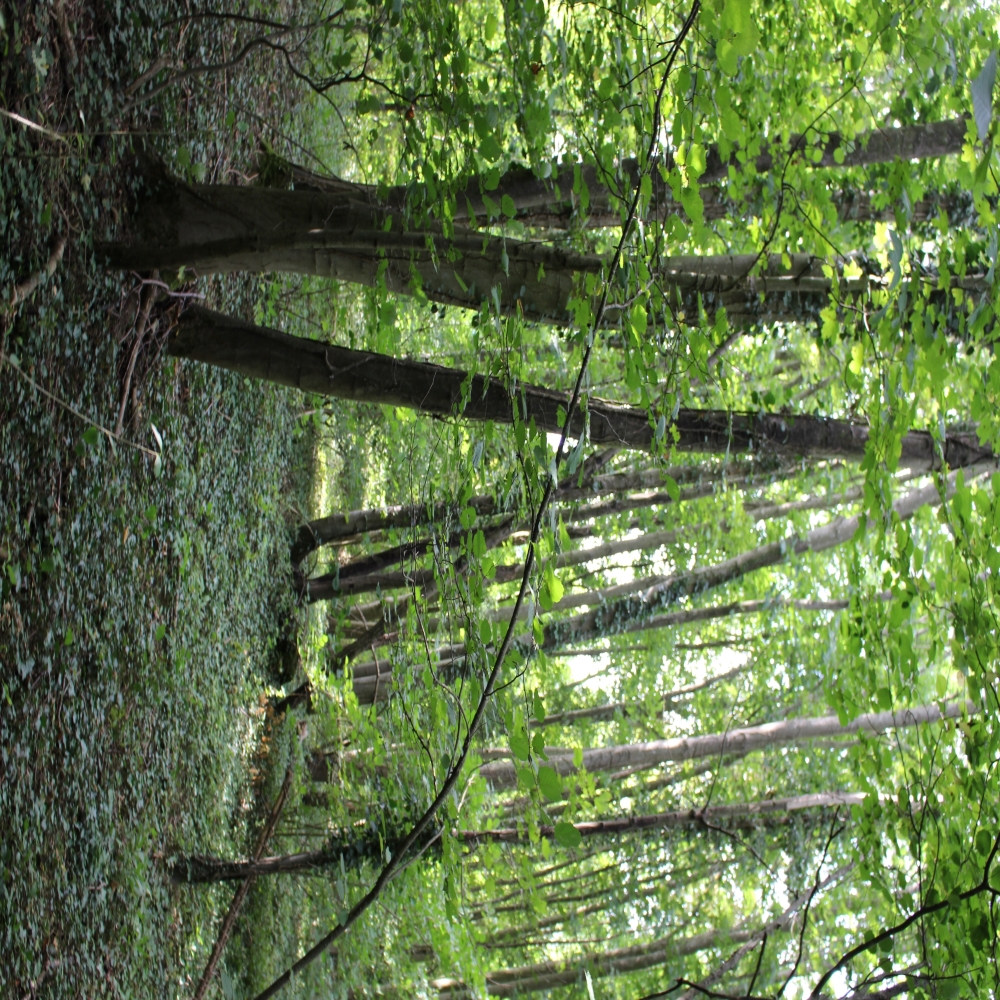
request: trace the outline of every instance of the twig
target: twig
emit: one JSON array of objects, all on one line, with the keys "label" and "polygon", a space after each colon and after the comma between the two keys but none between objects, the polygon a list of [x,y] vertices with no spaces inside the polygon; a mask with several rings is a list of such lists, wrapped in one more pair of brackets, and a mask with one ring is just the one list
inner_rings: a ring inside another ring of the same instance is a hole
[{"label": "twig", "polygon": [[14,287],[8,309],[12,311],[36,289],[43,277],[51,278],[62,259],[67,241],[66,236],[59,236],[48,260],[43,268]]},{"label": "twig", "polygon": [[56,21],[68,57],[67,62],[70,69],[74,68],[79,60],[65,9],[65,0],[55,0],[52,9],[52,14]]},{"label": "twig", "polygon": [[5,363],[36,390],[89,425],[94,427],[111,440],[134,448],[155,459],[159,455],[156,451],[126,439],[93,420],[40,385],[17,364],[10,360],[6,354],[0,352],[0,369]]},{"label": "twig", "polygon": [[[115,433],[120,435],[123,431],[124,421],[134,371],[140,349],[143,341],[151,310],[157,290],[156,284],[151,283],[144,286],[141,296],[139,314],[136,321],[135,332],[135,338],[124,377],[115,427]],[[158,272],[154,270],[154,279],[158,276]]]},{"label": "twig", "polygon": [[[202,1000],[214,974],[238,915],[255,877],[251,875],[246,877],[234,896],[226,916],[220,928],[216,943],[192,1000]],[[253,852],[253,860],[258,861],[276,826],[289,792],[293,775],[291,764],[287,770],[282,786]]]},{"label": "twig", "polygon": [[4,109],[0,109],[1,114],[31,129],[68,144],[68,139],[64,136],[32,121],[16,113],[8,111]]},{"label": "twig", "polygon": [[154,61],[149,68],[124,89],[124,93],[130,97],[137,91],[147,82],[156,76],[160,71],[171,66],[171,58],[165,55],[160,55]]}]

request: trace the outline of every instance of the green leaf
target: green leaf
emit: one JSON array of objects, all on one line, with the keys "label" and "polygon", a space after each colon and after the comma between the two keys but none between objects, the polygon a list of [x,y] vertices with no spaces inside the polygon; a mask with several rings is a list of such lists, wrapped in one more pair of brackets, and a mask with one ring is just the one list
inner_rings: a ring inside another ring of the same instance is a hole
[{"label": "green leaf", "polygon": [[646,309],[641,303],[638,303],[632,308],[630,320],[632,328],[639,337],[644,336],[648,327],[648,319]]},{"label": "green leaf", "polygon": [[531,768],[527,766],[520,766],[517,771],[517,777],[519,786],[528,792],[535,787],[535,781],[534,774]]},{"label": "green leaf", "polygon": [[680,489],[678,484],[671,476],[664,474],[663,479],[664,487],[668,495],[675,504],[680,501]]},{"label": "green leaf", "polygon": [[484,37],[487,42],[491,41],[495,37],[498,27],[498,19],[495,12],[490,11],[487,15],[484,25]]},{"label": "green leaf", "polygon": [[511,736],[510,741],[511,749],[516,758],[520,760],[528,760],[529,756],[529,740],[525,730],[522,728],[517,732]]},{"label": "green leaf", "polygon": [[478,529],[473,537],[472,550],[474,556],[481,558],[486,555],[487,549],[484,533],[482,529]]},{"label": "green leaf", "polygon": [[975,843],[977,852],[984,857],[988,856],[994,841],[994,837],[986,830],[981,830],[976,834]]},{"label": "green leaf", "polygon": [[493,135],[489,135],[480,143],[479,152],[482,157],[489,162],[496,161],[502,155],[502,150],[499,144]]},{"label": "green leaf", "polygon": [[716,49],[716,55],[720,68],[728,75],[733,77],[736,73],[738,68],[737,57],[737,53],[733,44],[724,38],[718,42]]},{"label": "green leaf", "polygon": [[88,446],[93,447],[97,445],[99,438],[99,433],[98,428],[94,426],[90,426],[83,432],[82,439]]},{"label": "green leaf", "polygon": [[536,692],[533,697],[533,715],[538,723],[542,723],[546,716],[545,708],[542,700],[538,693]]},{"label": "green leaf", "polygon": [[[538,786],[545,797],[551,802],[559,801],[563,796],[563,788],[561,779],[553,767],[545,765],[539,767],[537,776]],[[578,837],[579,832],[574,830]]]},{"label": "green leaf", "polygon": [[517,213],[516,205],[510,195],[504,194],[501,199],[501,210],[504,216],[508,218],[514,218]]},{"label": "green leaf", "polygon": [[554,836],[558,843],[567,848],[576,848],[582,841],[582,835],[578,829],[572,824],[565,822],[558,822],[554,828]]},{"label": "green leaf", "polygon": [[531,743],[532,752],[546,761],[548,759],[545,753],[545,746],[544,735],[542,732],[538,732],[533,736]]}]

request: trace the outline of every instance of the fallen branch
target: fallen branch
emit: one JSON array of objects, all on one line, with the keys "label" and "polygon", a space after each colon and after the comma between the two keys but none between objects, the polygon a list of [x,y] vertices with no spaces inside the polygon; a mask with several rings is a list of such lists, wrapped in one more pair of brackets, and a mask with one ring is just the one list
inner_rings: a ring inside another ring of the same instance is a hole
[{"label": "fallen branch", "polygon": [[[47,279],[52,277],[63,257],[67,241],[66,236],[59,236],[48,260],[43,268],[14,287],[8,309],[12,311],[29,296],[33,293],[43,278]],[[22,121],[27,122],[17,116],[10,116]]]}]

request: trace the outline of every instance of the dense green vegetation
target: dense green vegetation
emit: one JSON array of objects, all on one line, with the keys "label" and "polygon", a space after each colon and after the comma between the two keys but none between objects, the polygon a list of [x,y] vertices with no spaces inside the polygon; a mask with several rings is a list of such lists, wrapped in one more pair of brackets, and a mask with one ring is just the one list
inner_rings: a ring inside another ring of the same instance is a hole
[{"label": "dense green vegetation", "polygon": [[0,697],[0,984],[5,996],[148,995],[281,996],[986,997],[997,994],[998,641],[1000,363],[996,359],[996,13],[977,5],[710,2],[688,6],[513,2],[123,8],[61,1],[0,6],[1,198]]}]

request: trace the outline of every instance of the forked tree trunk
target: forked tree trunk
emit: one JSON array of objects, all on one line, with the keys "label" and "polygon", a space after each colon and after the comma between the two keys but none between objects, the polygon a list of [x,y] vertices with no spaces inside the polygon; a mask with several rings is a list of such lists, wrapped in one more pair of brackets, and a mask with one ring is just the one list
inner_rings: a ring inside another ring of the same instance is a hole
[{"label": "forked tree trunk", "polygon": [[[570,323],[573,300],[583,297],[581,276],[603,274],[608,262],[602,255],[577,253],[536,242],[484,235],[466,228],[446,234],[436,222],[408,232],[403,211],[346,193],[212,185],[187,185],[162,176],[137,218],[139,241],[133,245],[107,244],[99,248],[115,268],[168,270],[187,266],[200,274],[246,271],[310,274],[373,287],[381,282],[391,291],[410,295],[417,287],[428,300],[474,310],[491,301],[501,312],[516,313],[532,321]],[[795,254],[787,267],[778,253],[761,260],[753,254],[722,257],[668,257],[656,263],[657,285],[669,296],[664,315],[697,317],[702,307],[710,314],[724,306],[732,326],[775,320],[815,319],[832,292],[852,300],[883,284],[881,277],[827,278],[821,259]],[[953,286],[970,292],[989,290],[981,275],[952,280]],[[952,297],[935,283],[929,294],[947,308]],[[610,327],[620,322],[618,310],[608,309],[606,321]]]}]

